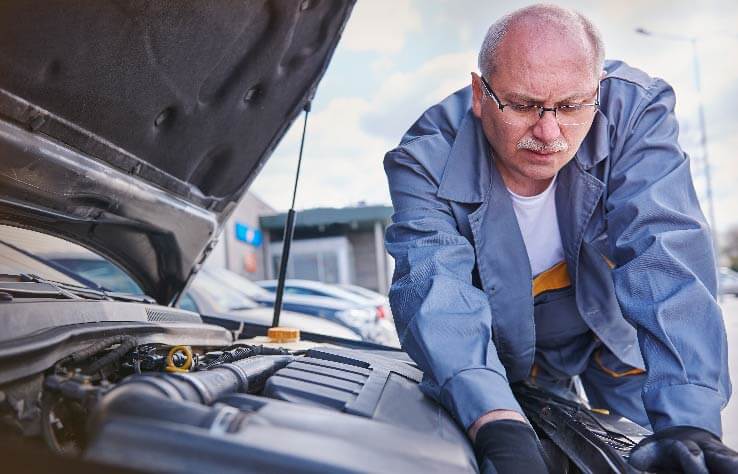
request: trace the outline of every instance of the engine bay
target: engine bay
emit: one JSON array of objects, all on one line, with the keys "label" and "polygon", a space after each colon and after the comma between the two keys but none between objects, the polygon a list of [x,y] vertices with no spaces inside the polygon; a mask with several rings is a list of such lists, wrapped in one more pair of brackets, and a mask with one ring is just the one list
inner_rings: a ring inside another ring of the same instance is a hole
[{"label": "engine bay", "polygon": [[[421,392],[422,372],[404,352],[375,344],[304,332],[301,341],[281,342],[264,337],[268,327],[244,324],[227,328],[204,323],[200,314],[111,294],[68,289],[36,277],[7,277],[0,290],[4,304],[0,304],[0,457],[26,463],[15,467],[30,472],[58,471],[58,463],[69,463],[68,472],[99,472],[101,468],[133,472],[478,472],[469,438],[444,409]],[[546,452],[554,472],[635,472],[626,464],[631,448],[649,432],[627,420],[594,410],[570,393],[557,393],[525,382],[512,387]],[[49,465],[29,470],[27,462],[46,458]]]},{"label": "engine bay", "polygon": [[360,350],[308,343],[264,344],[264,338],[237,341],[229,346],[212,347],[183,344],[143,343],[133,336],[115,335],[96,340],[60,359],[45,372],[0,386],[0,418],[4,432],[22,436],[49,451],[68,458],[150,472],[170,471],[179,472],[362,472],[379,470],[389,472],[476,472],[476,462],[466,436],[442,408],[423,396],[418,387],[422,374],[400,351]]}]

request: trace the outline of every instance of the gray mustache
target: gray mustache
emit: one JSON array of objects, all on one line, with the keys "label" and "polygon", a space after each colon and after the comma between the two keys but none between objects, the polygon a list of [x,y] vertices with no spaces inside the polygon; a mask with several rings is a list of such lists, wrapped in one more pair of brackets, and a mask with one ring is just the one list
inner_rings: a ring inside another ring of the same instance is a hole
[{"label": "gray mustache", "polygon": [[522,139],[518,142],[516,147],[518,150],[525,149],[540,153],[555,153],[568,150],[569,146],[565,139],[561,137],[556,138],[552,142],[545,144],[542,142],[531,137],[527,137]]}]

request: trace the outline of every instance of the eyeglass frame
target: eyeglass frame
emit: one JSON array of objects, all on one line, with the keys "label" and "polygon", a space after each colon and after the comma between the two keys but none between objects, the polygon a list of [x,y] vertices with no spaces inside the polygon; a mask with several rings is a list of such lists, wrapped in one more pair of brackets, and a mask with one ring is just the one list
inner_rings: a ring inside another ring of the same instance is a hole
[{"label": "eyeglass frame", "polygon": [[[563,105],[552,107],[545,107],[541,105],[525,105],[531,108],[525,111],[538,109],[537,113],[539,120],[542,119],[545,112],[550,111],[554,113],[554,118],[558,119],[557,111],[563,107],[592,107],[594,113],[600,108],[600,83],[598,80],[595,102],[587,104]],[[504,113],[504,108],[513,105],[517,105],[512,103],[503,104],[494,92],[484,76],[480,75],[482,85],[485,92],[496,104],[499,110]],[[564,125],[582,125],[580,124],[561,124],[557,119],[557,123]]]}]

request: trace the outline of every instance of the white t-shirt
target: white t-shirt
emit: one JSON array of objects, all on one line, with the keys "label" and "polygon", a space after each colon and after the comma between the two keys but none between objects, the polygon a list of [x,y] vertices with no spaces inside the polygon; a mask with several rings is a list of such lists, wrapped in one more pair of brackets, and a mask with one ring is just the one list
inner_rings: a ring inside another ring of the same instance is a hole
[{"label": "white t-shirt", "polygon": [[526,248],[533,277],[564,260],[563,246],[560,234],[555,202],[556,176],[546,190],[537,195],[528,197],[518,195],[509,190],[513,206]]}]

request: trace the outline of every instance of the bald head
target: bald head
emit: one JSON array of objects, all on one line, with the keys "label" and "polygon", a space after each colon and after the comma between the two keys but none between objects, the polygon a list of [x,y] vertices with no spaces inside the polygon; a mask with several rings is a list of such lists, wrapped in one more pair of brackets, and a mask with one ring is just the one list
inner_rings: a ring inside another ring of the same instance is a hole
[{"label": "bald head", "polygon": [[582,61],[590,67],[595,77],[599,76],[604,60],[604,45],[598,30],[587,18],[577,12],[552,5],[541,4],[523,8],[506,15],[490,26],[479,54],[479,68],[483,75],[488,77],[494,74],[496,68],[502,63],[515,57],[537,52],[539,57],[545,61],[547,48],[565,48],[571,61]]}]

